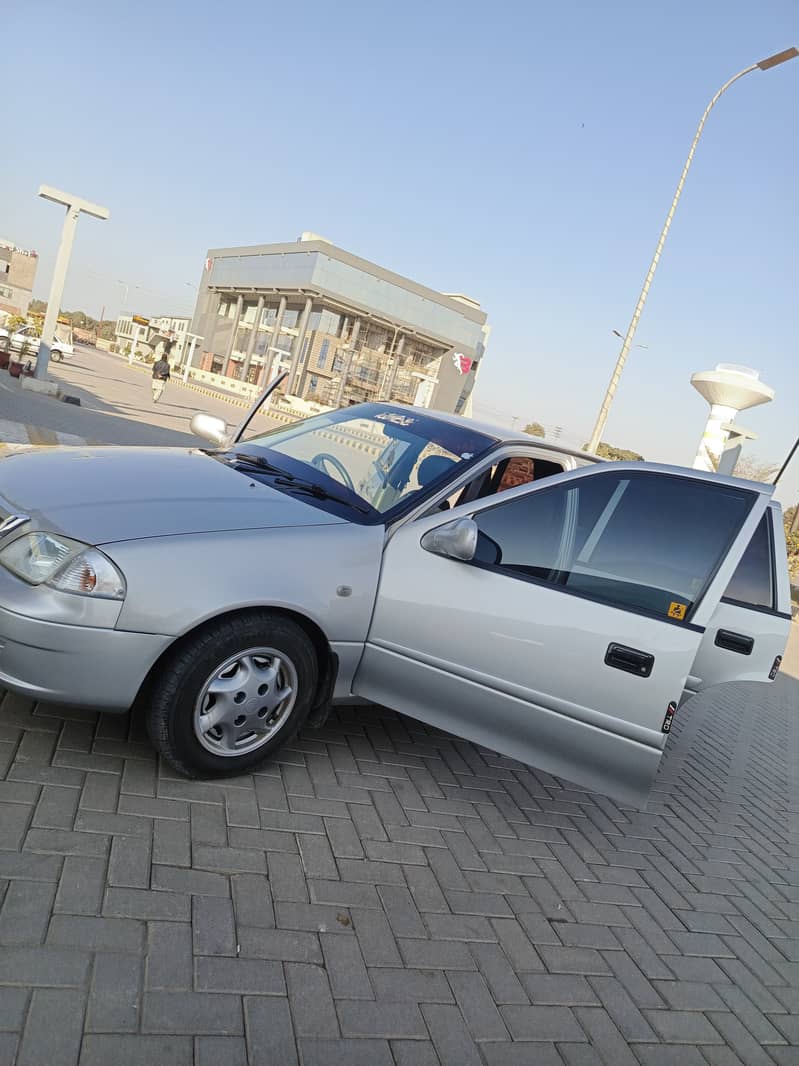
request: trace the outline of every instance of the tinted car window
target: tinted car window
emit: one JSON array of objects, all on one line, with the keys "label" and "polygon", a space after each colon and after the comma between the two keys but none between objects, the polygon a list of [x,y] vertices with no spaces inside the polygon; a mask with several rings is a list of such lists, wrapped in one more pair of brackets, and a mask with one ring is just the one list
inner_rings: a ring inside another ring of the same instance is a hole
[{"label": "tinted car window", "polygon": [[706,482],[664,475],[603,473],[583,478],[572,484],[545,488],[477,514],[479,534],[475,563],[530,579],[542,581],[615,605],[640,609],[679,621],[687,620],[693,607],[737,533],[754,500],[752,493]]},{"label": "tinted car window", "polygon": [[725,598],[744,604],[768,608],[774,608],[773,571],[771,549],[771,536],[768,516],[764,515],[733,576],[725,592]]}]

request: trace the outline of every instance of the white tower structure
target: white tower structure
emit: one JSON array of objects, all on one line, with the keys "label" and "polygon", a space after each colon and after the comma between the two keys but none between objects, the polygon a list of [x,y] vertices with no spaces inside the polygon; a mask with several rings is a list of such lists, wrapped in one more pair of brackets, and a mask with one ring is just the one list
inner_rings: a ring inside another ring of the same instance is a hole
[{"label": "white tower structure", "polygon": [[692,386],[710,403],[710,411],[693,467],[699,469],[732,475],[744,439],[754,439],[754,434],[733,423],[739,411],[769,402],[774,398],[774,390],[759,380],[759,373],[752,369],[731,364],[718,364],[715,369],[694,374],[691,379]]}]

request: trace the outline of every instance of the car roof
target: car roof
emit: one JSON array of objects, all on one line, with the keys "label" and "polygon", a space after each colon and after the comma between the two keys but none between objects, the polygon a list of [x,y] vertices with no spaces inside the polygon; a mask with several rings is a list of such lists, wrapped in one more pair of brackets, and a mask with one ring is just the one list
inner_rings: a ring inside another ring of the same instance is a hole
[{"label": "car roof", "polygon": [[528,434],[522,434],[501,426],[473,419],[462,415],[411,405],[374,402],[368,405],[383,407],[390,410],[400,411],[409,409],[434,419],[454,425],[459,425],[495,438],[503,444],[517,444],[528,447],[532,445],[560,454],[572,456],[588,462],[603,462],[601,458],[592,453],[557,445],[542,438],[534,437]]}]

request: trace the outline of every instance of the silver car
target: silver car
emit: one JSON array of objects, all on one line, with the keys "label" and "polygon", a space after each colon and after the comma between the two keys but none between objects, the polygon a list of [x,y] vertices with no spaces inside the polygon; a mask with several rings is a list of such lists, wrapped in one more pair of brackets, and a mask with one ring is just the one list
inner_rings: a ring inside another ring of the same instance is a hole
[{"label": "silver car", "polygon": [[779,512],[767,486],[651,464],[609,463],[459,417],[376,402],[339,410],[265,433],[229,432],[223,422],[199,415],[192,424],[215,448],[71,448],[12,454],[0,462],[0,685],[36,700],[145,715],[152,743],[172,766],[193,777],[248,771],[292,737],[304,722],[320,723],[333,702],[374,701],[625,802],[642,803],[650,788],[675,714],[685,697],[710,685],[738,679],[766,681],[776,673],[790,625],[790,594]]}]

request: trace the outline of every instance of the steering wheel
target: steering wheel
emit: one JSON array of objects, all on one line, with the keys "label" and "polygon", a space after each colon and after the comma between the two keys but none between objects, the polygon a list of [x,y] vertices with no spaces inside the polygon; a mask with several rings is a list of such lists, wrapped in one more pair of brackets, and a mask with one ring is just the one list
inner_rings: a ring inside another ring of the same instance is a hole
[{"label": "steering wheel", "polygon": [[312,465],[321,471],[325,472],[325,464],[330,464],[341,476],[341,481],[350,491],[355,492],[354,484],[348,471],[341,461],[335,456],[329,453],[319,453],[311,459]]}]

